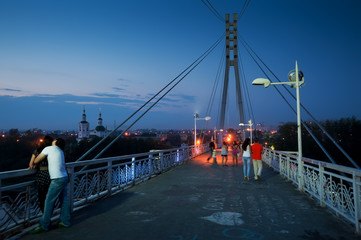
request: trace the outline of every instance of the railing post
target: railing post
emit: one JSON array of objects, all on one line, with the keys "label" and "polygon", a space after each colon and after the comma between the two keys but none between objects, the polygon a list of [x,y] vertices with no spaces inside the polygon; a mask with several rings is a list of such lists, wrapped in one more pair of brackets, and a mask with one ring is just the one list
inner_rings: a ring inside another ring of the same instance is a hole
[{"label": "railing post", "polygon": [[159,154],[159,166],[160,172],[163,172],[164,163],[163,165],[164,162],[162,161],[164,161],[163,156],[163,152],[162,152],[160,153]]},{"label": "railing post", "polygon": [[319,186],[320,202],[320,206],[324,207],[325,205],[324,199],[325,193],[325,188],[324,184],[325,186],[324,179],[324,167],[320,165],[319,166]]},{"label": "railing post", "polygon": [[179,149],[178,147],[176,157],[176,163],[178,164],[180,159],[179,155],[180,157]]},{"label": "railing post", "polygon": [[31,202],[31,188],[32,187],[28,186],[26,188],[26,205],[25,203],[26,209],[24,218],[24,222],[25,226],[29,226],[28,225],[30,222],[30,217],[31,219],[30,213],[30,209],[31,205],[30,200]]},{"label": "railing post", "polygon": [[279,170],[278,168],[280,174],[282,175],[282,169],[281,171],[282,167],[282,156],[280,153],[278,156],[279,165],[278,163]]},{"label": "railing post", "polygon": [[356,232],[359,233],[361,232],[361,191],[361,176],[356,176],[355,171],[353,174],[353,181],[354,197],[355,215],[355,222]]},{"label": "railing post", "polygon": [[74,186],[75,180],[74,171],[74,167],[70,167],[69,169],[68,167],[68,172],[70,176],[69,183],[69,200],[68,198],[70,209],[70,213],[73,213],[74,209]]},{"label": "railing post", "polygon": [[278,170],[274,168],[276,168],[275,162],[277,157],[276,155],[276,152],[273,152],[272,161],[271,160],[271,165],[274,170]]},{"label": "railing post", "polygon": [[149,178],[152,174],[152,166],[153,158],[153,154],[149,154],[148,158],[148,162],[149,174]]},{"label": "railing post", "polygon": [[132,179],[134,183],[135,181],[135,176],[136,178],[135,169],[135,157],[132,157],[132,170],[131,168],[132,172]]},{"label": "railing post", "polygon": [[287,156],[287,164],[286,162],[287,166],[286,164],[287,168],[287,179],[290,180],[290,171],[291,165],[290,158],[291,157]]},{"label": "railing post", "polygon": [[112,175],[112,162],[109,160],[107,163],[107,173],[108,171],[107,180],[107,188],[108,194],[106,195],[111,196]]}]

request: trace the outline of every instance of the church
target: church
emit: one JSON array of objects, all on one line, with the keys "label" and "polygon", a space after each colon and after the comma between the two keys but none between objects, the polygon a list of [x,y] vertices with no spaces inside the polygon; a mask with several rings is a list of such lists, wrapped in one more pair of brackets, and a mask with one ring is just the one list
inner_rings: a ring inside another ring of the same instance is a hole
[{"label": "church", "polygon": [[78,127],[78,139],[77,137],[78,142],[84,139],[88,139],[94,136],[100,137],[101,138],[105,137],[109,134],[110,130],[109,132],[106,127],[103,126],[103,120],[101,116],[101,109],[99,109],[99,116],[97,122],[98,125],[96,126],[94,130],[90,130],[90,125],[88,121],[87,123],[85,111],[85,107],[84,106],[83,111],[82,120],[79,122]]}]

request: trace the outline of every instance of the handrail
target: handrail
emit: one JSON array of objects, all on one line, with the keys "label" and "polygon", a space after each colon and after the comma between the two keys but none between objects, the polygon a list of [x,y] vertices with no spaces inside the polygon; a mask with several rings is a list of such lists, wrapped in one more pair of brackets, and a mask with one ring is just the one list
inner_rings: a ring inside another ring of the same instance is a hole
[{"label": "handrail", "polygon": [[[70,180],[69,195],[70,207],[71,211],[75,211],[79,207],[96,200],[104,196],[109,196],[123,190],[133,186],[138,183],[145,181],[184,163],[208,150],[208,145],[195,146],[176,148],[143,153],[76,162],[66,164]],[[20,232],[25,228],[37,223],[41,215],[36,190],[34,186],[34,180],[30,177],[37,171],[26,169],[14,170],[16,171],[0,172],[0,239],[7,238],[15,234]],[[78,171],[87,165],[87,170]],[[58,205],[55,213],[59,212]]]},{"label": "handrail", "polygon": [[326,206],[338,215],[340,215],[353,224],[357,233],[361,234],[361,170],[331,163],[316,160],[307,158],[302,158],[303,165],[302,176],[298,176],[298,169],[297,155],[287,153],[266,148],[263,155],[263,161],[268,165],[278,172],[284,177],[298,185],[297,179],[301,177],[303,178],[304,186],[303,190],[315,198],[319,201],[320,206]]}]

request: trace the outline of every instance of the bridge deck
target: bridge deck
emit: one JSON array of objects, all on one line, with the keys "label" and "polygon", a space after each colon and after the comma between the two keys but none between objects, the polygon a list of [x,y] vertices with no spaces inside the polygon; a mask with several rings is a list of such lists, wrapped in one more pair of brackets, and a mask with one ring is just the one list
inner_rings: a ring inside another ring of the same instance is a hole
[{"label": "bridge deck", "polygon": [[23,239],[125,239],[168,239],[193,240],[234,239],[361,239],[353,231],[354,227],[332,215],[326,208],[322,208],[305,194],[298,191],[295,186],[285,180],[271,169],[264,165],[262,180],[258,182],[252,180],[244,182],[242,165],[237,167],[228,167],[214,166],[206,161],[207,155],[202,155],[188,163],[139,185],[106,199],[89,205],[73,214],[73,226],[68,229],[54,229],[48,232],[35,235],[26,234]]}]

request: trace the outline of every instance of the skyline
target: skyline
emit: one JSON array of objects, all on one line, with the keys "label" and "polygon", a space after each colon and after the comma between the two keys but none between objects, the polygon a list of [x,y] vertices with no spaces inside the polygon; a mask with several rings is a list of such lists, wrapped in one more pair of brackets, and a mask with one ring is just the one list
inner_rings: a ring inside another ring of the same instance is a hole
[{"label": "skyline", "polygon": [[[2,107],[0,129],[77,129],[84,105],[91,128],[95,127],[100,107],[104,125],[111,129],[127,118],[146,101],[187,67],[217,40],[225,30],[225,24],[215,17],[201,1],[186,0],[177,2],[169,1],[71,1],[51,2],[43,0],[30,1],[20,0],[16,1],[0,0],[0,30],[2,34],[0,41],[0,103]],[[287,73],[294,68],[296,59],[305,77],[305,84],[300,90],[301,102],[317,120],[336,119],[355,116],[361,118],[359,89],[361,85],[357,78],[361,62],[361,17],[358,13],[361,9],[361,2],[353,0],[343,2],[306,0],[301,3],[282,0],[272,1],[254,1],[249,4],[244,14],[238,21],[238,32],[282,81],[287,79]],[[178,129],[190,129],[194,127],[193,113],[198,112],[202,118],[206,111],[213,85],[224,49],[224,39],[215,50],[161,102],[141,119],[133,128]],[[280,122],[296,121],[296,117],[273,89],[254,86],[250,83],[257,77],[265,77],[239,43],[241,60],[255,118],[254,122],[266,125],[276,125]],[[230,76],[228,113],[225,126],[236,127],[234,78],[232,68]],[[212,5],[222,14],[239,12],[245,1],[230,0],[225,2],[213,0]],[[213,128],[217,125],[220,88],[217,95],[208,127]],[[308,116],[302,113],[303,120],[309,120]],[[295,17],[294,9],[300,10]],[[205,123],[199,122],[200,128]]]}]

